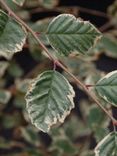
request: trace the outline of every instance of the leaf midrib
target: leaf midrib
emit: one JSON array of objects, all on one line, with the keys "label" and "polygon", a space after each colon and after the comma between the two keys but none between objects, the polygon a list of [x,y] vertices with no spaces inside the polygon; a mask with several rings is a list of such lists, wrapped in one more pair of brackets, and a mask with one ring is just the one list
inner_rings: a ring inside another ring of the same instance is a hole
[{"label": "leaf midrib", "polygon": [[48,35],[101,35],[98,33],[73,33],[75,34],[71,33],[45,33]]},{"label": "leaf midrib", "polygon": [[108,84],[106,85],[94,85],[97,87],[104,87],[102,86],[107,87],[111,86],[110,87],[112,86],[117,87],[117,84],[110,85]]},{"label": "leaf midrib", "polygon": [[[54,75],[55,71],[52,71],[54,72],[50,72],[52,73],[51,78],[50,85],[49,83],[50,89],[48,91],[48,96],[46,100],[46,101],[47,105],[49,100],[50,99],[52,90],[52,85],[54,77]],[[48,106],[48,104],[46,108],[46,110],[45,108],[44,114],[48,113],[47,112],[48,109],[49,111]],[[46,117],[45,115],[44,117],[43,119]],[[50,73],[49,72],[49,74],[50,74]],[[53,76],[52,77],[52,75],[53,75]]]}]

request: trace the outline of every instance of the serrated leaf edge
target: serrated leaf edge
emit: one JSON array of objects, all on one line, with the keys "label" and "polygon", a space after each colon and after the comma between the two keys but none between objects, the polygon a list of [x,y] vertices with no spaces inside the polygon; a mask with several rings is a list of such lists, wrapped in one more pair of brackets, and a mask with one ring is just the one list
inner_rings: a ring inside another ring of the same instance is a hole
[{"label": "serrated leaf edge", "polygon": [[[112,75],[117,73],[117,70],[113,71],[107,74],[103,77],[96,83],[95,87],[98,86],[98,83],[105,79],[107,79],[112,76]],[[106,96],[103,96],[99,93],[101,92],[98,92],[99,96],[106,100],[109,104],[110,102]],[[117,107],[117,105],[115,103],[111,102],[111,103],[113,106]],[[97,89],[96,90],[97,92]]]},{"label": "serrated leaf edge", "polygon": [[[78,21],[80,23],[84,22],[82,23],[86,24],[90,24],[92,26],[92,30],[94,28],[97,32],[98,34],[99,32],[100,36],[97,36],[94,40],[93,45],[89,48],[87,52],[90,51],[94,46],[95,48],[96,43],[102,38],[102,34],[101,33],[93,24],[88,21],[85,21],[79,17],[80,18],[76,18],[74,15],[70,14],[61,14],[59,15],[52,20],[49,25],[45,34],[48,36],[49,33],[47,33],[48,31],[49,26],[53,23],[51,22],[53,22],[58,18],[64,15],[64,16],[68,16],[72,18],[77,22]],[[80,54],[82,54],[76,50],[74,49],[73,49],[69,52],[71,52],[75,55]],[[47,36],[48,41],[53,49],[57,52],[59,51],[55,48],[54,47],[50,42],[48,37]],[[86,53],[81,53],[83,54],[84,54]],[[69,56],[71,53],[68,55]]]},{"label": "serrated leaf edge", "polygon": [[[64,79],[67,83],[69,87],[69,93],[71,93],[67,95],[67,96],[71,103],[71,108],[70,106],[69,111],[65,112],[62,117],[58,116],[57,117],[59,118],[54,118],[53,122],[51,124],[49,120],[49,123],[46,117],[45,122],[48,126],[48,127],[47,131],[45,131],[39,127],[36,123],[34,123],[33,119],[30,114],[30,112],[28,112],[29,115],[30,120],[31,118],[31,123],[36,127],[42,131],[45,132],[49,132],[50,129],[52,125],[56,124],[57,122],[57,121],[61,123],[63,123],[65,119],[70,113],[71,111],[75,106],[73,99],[75,95],[75,93],[72,86],[71,86],[66,78],[62,75]],[[31,100],[26,98],[26,97],[29,92],[34,88],[35,88],[36,83],[37,81],[41,76],[42,75],[46,72],[48,71],[46,71],[44,72],[37,77],[38,78],[33,79],[31,83],[30,84],[28,91],[25,97],[26,101],[26,108],[28,108],[28,102]],[[28,109],[26,110],[28,111]]]},{"label": "serrated leaf edge", "polygon": [[94,153],[95,151],[95,156],[100,156],[100,150],[97,149],[102,145],[104,144],[102,143],[106,142],[104,141],[108,139],[106,138],[108,138],[114,133],[116,132],[112,132],[106,136],[103,140],[101,140],[95,148]]}]

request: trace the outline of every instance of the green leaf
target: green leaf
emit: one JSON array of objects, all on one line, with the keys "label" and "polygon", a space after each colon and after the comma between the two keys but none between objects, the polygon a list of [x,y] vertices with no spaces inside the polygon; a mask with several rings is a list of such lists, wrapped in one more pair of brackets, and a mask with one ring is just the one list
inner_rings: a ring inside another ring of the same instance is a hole
[{"label": "green leaf", "polygon": [[10,64],[6,61],[0,61],[0,78],[3,76],[6,70],[9,65]]},{"label": "green leaf", "polygon": [[21,129],[21,134],[24,139],[28,142],[33,145],[38,146],[40,145],[39,137],[37,131],[33,128],[35,127],[28,126],[26,127],[21,127],[20,131]]},{"label": "green leaf", "polygon": [[46,8],[51,9],[58,5],[59,0],[38,0],[40,5]]},{"label": "green leaf", "polygon": [[30,83],[32,79],[26,79],[20,80],[22,79],[16,79],[15,83],[16,85],[17,90],[21,92],[22,93],[26,93],[28,89],[29,83]]},{"label": "green leaf", "polygon": [[5,104],[7,104],[11,97],[11,93],[8,91],[4,90],[0,90],[0,103]]},{"label": "green leaf", "polygon": [[12,0],[13,2],[20,6],[22,6],[24,4],[25,0]]},{"label": "green leaf", "polygon": [[[38,32],[40,32],[39,37],[39,38],[45,45],[49,45],[49,43],[44,33],[45,33],[51,20],[53,19],[51,18],[46,18],[42,20],[40,20],[31,25],[31,29],[32,27],[33,31]],[[29,45],[30,43],[29,47],[30,46],[33,48],[32,46],[37,45],[39,49],[39,45],[38,45],[36,41],[35,43],[34,37],[31,35],[29,35],[28,39],[29,41]],[[31,51],[34,51],[32,48]]]},{"label": "green leaf", "polygon": [[82,156],[95,156],[94,152],[89,150],[85,150],[82,154]]},{"label": "green leaf", "polygon": [[55,147],[56,147],[61,151],[68,156],[70,156],[68,155],[72,156],[79,153],[78,148],[77,149],[74,145],[69,139],[65,138],[57,138],[59,139],[55,139],[57,140],[53,142]]},{"label": "green leaf", "polygon": [[23,26],[22,26],[17,22],[6,14],[6,13],[1,10],[0,11],[0,56],[9,57],[6,55],[8,55],[21,51],[25,42],[26,38],[26,33],[27,35],[26,31]]},{"label": "green leaf", "polygon": [[104,138],[101,142],[99,142],[95,149],[95,156],[116,156],[117,154],[117,132],[113,132],[111,133]]},{"label": "green leaf", "polygon": [[0,52],[0,56],[1,56],[8,60],[11,60],[14,54],[14,53],[5,52],[4,54],[4,52]]},{"label": "green leaf", "polygon": [[14,127],[15,128],[21,126],[21,125],[23,122],[22,118],[20,113],[16,112],[15,112],[11,114],[6,114],[2,117],[2,121],[1,122],[2,126],[6,129],[9,129]]},{"label": "green leaf", "polygon": [[50,71],[52,70],[44,72],[40,75],[33,81],[32,82],[31,86],[26,96],[27,106],[27,110],[31,119],[32,122],[36,127],[44,132],[48,132],[50,128],[52,125],[57,123],[57,121],[61,122],[62,123],[67,115],[69,114],[72,108],[74,108],[73,98],[75,94],[72,87],[69,83],[65,77],[56,71]]},{"label": "green leaf", "polygon": [[21,68],[19,64],[16,63],[18,62],[12,61],[8,68],[8,72],[11,76],[16,77],[21,77],[24,73],[23,69]]},{"label": "green leaf", "polygon": [[[115,32],[112,32],[111,33],[105,34],[102,38],[99,43],[100,48],[101,46],[102,52],[103,50],[105,54],[110,57],[117,58],[117,41],[116,37],[117,35],[116,35],[111,34]],[[117,34],[117,32],[114,33],[116,33]]]},{"label": "green leaf", "polygon": [[20,9],[18,5],[17,6],[15,2],[14,4],[12,0],[5,0],[5,1],[10,8],[14,11],[19,11],[19,9]]},{"label": "green leaf", "polygon": [[[81,136],[86,136],[84,135],[90,134],[89,128],[86,127],[88,126],[81,121],[83,120],[81,120],[75,115],[71,115],[69,119],[69,120],[66,121],[63,125],[64,130],[66,134],[69,139],[74,141],[75,139]],[[76,130],[77,128],[78,130],[79,131]]]},{"label": "green leaf", "polygon": [[112,57],[116,57],[117,59],[117,40],[113,40],[115,39],[110,36],[112,35],[108,36],[110,35],[106,36],[102,39],[102,44],[103,42],[104,47],[106,50],[106,52],[105,53],[110,56]]},{"label": "green leaf", "polygon": [[95,131],[97,131],[97,129],[103,126],[104,128],[105,118],[106,118],[104,113],[99,109],[98,110],[97,106],[92,106],[90,109],[88,116],[88,125],[91,126],[89,127]]},{"label": "green leaf", "polygon": [[44,156],[46,155],[42,154],[42,152],[37,148],[38,149],[30,148],[27,150],[26,151],[26,155],[31,156]]},{"label": "green leaf", "polygon": [[26,100],[25,102],[24,95],[20,94],[19,94],[15,96],[13,103],[17,109],[18,108],[25,110]]},{"label": "green leaf", "polygon": [[95,138],[98,142],[109,133],[109,129],[108,131],[107,127],[109,124],[110,120],[107,120],[105,114],[101,111],[103,110],[101,110],[96,106],[92,105],[92,107],[90,109],[89,113],[87,117],[88,121],[88,124],[89,126],[93,132]]},{"label": "green leaf", "polygon": [[117,107],[117,70],[113,71],[109,73],[97,82],[96,87],[95,85],[96,92],[97,90],[98,95],[111,104]]},{"label": "green leaf", "polygon": [[85,54],[97,41],[101,36],[101,34],[90,22],[81,20],[82,19],[76,19],[73,15],[69,14],[61,14],[52,20],[52,21],[49,25],[46,34],[52,47],[60,53],[64,55],[64,56],[68,56],[69,54],[73,52],[76,54],[80,53]]}]

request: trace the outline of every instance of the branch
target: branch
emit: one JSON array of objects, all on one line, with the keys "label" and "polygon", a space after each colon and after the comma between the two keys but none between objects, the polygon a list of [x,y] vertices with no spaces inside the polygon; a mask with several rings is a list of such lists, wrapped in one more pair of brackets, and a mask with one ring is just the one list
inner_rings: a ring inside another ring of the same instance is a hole
[{"label": "branch", "polygon": [[103,110],[112,121],[114,125],[117,125],[117,120],[103,107],[93,94],[91,94],[85,85],[77,78],[61,63],[53,57],[46,47],[40,40],[37,36],[35,32],[22,20],[11,10],[5,2],[4,0],[0,0],[0,2],[12,17],[13,17],[25,27],[32,35],[41,47],[46,53],[48,55],[49,59],[55,63],[56,61],[56,64],[60,67],[73,78],[76,83],[82,87],[82,88],[97,105]]},{"label": "branch", "polygon": [[31,13],[35,13],[43,11],[43,10],[49,12],[53,11],[57,12],[55,11],[61,12],[65,12],[66,8],[71,9],[76,9],[81,12],[90,14],[96,16],[102,17],[105,18],[109,18],[109,16],[105,13],[100,11],[94,10],[87,8],[86,8],[79,6],[69,6],[71,7],[67,6],[60,7],[62,6],[58,7],[56,7],[52,9],[43,8],[39,7],[32,10]]}]

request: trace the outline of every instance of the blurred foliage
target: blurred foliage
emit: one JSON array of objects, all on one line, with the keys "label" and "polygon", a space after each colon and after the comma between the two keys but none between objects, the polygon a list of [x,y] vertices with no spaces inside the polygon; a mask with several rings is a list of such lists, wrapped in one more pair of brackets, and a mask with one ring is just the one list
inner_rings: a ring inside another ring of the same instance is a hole
[{"label": "blurred foliage", "polygon": [[[85,100],[76,102],[76,110],[73,110],[70,116],[66,120],[63,125],[58,128],[54,126],[48,135],[38,131],[35,127],[31,126],[27,114],[25,110],[25,102],[24,97],[28,87],[31,87],[27,84],[29,84],[30,80],[36,76],[40,72],[52,67],[52,65],[43,51],[35,41],[30,34],[22,52],[15,55],[8,55],[3,58],[3,56],[0,56],[1,59],[0,64],[0,156],[94,156],[93,150],[97,142],[98,142],[109,132],[109,128],[110,122],[106,117],[104,113],[99,109],[89,100]],[[66,58],[62,59],[63,63],[67,66],[73,74],[77,76],[88,85],[90,84],[93,85],[97,82],[104,73],[104,72],[96,68],[95,61],[97,61],[102,53],[106,55],[111,58],[117,58],[117,32],[116,28],[117,24],[117,0],[107,9],[107,15],[109,15],[109,22],[112,22],[113,28],[110,30],[105,31],[104,35],[100,42],[90,51],[88,57],[81,56]],[[53,53],[51,46],[50,48],[46,38],[41,36],[41,32],[45,32],[49,22],[50,22],[51,18],[46,14],[47,17],[43,19],[40,19],[40,13],[45,13],[48,9],[52,11],[58,10],[58,12],[65,13],[63,12],[71,13],[71,12],[78,16],[78,10],[75,8],[71,8],[59,6],[59,0],[26,0],[22,8],[12,2],[12,0],[7,0],[8,5],[24,20],[27,22],[36,33],[39,38],[43,41],[46,46],[48,46],[50,52]],[[69,76],[64,73],[69,79],[76,87],[75,83]],[[102,99],[100,99],[104,106],[108,107]],[[18,59],[20,54],[23,56],[22,59]],[[29,66],[29,70],[22,65]],[[111,107],[107,108],[111,111]],[[37,18],[33,19],[34,15]],[[80,109],[78,114],[77,109]],[[30,60],[27,62],[26,58]],[[58,67],[57,69],[61,71]]]}]

